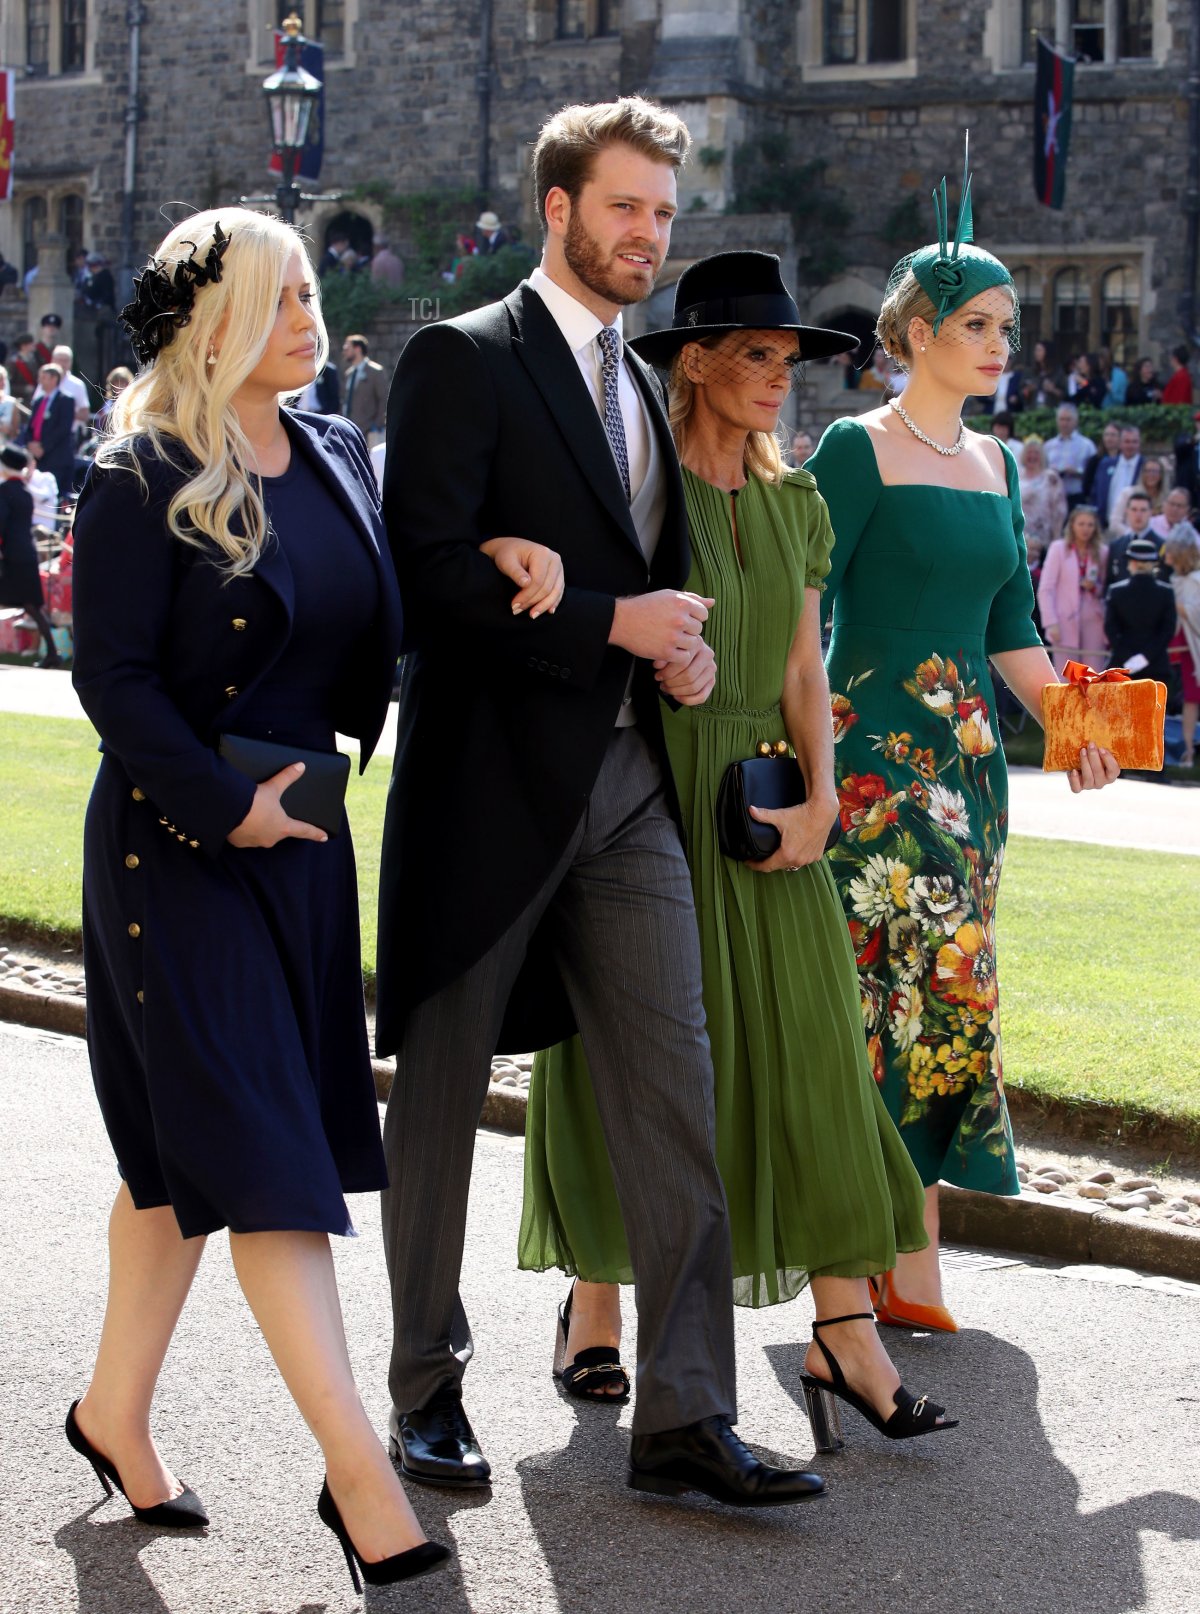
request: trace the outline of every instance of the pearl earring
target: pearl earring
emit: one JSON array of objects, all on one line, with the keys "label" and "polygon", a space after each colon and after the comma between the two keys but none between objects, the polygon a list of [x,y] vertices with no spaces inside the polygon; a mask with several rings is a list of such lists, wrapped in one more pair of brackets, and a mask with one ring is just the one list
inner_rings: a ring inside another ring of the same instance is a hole
[{"label": "pearl earring", "polygon": [[216,364],[218,355],[214,349],[210,347],[206,356],[206,363],[209,367]]},{"label": "pearl earring", "polygon": [[921,345],[920,350],[923,354],[926,350],[926,349],[925,345]]}]

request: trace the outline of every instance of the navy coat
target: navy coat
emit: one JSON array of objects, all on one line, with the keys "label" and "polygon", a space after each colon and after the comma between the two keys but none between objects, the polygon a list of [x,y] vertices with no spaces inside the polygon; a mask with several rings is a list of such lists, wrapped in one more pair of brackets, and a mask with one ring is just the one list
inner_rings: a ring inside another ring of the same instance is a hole
[{"label": "navy coat", "polygon": [[[148,497],[131,471],[90,469],[77,509],[74,528],[75,688],[108,753],[117,756],[133,784],[190,839],[214,856],[249,810],[255,787],[217,755],[220,733],[237,731],[239,711],[289,641],[293,597],[290,567],[279,545],[267,544],[253,572],[230,580],[216,564],[216,546],[196,547],[179,541],[166,528],[165,510],[182,477],[146,449],[137,454],[149,488]],[[382,609],[335,693],[333,711],[337,730],[360,740],[363,770],[375,747],[386,716],[401,635],[399,594],[379,512],[374,474],[361,435],[346,419],[285,410],[281,413],[293,446],[320,473],[369,544],[377,566]]]},{"label": "navy coat", "polygon": [[[49,400],[43,419],[39,442],[43,452],[37,463],[38,469],[49,472],[55,476],[61,496],[65,497],[73,491],[75,462],[74,439],[75,401],[57,387]],[[18,443],[27,446],[32,440],[32,413],[19,434]],[[41,404],[33,405],[34,413]]]},{"label": "navy coat", "polygon": [[[1091,501],[1096,507],[1102,527],[1106,525],[1110,518],[1108,507],[1110,499],[1112,479],[1121,456],[1117,455],[1110,456],[1106,455],[1099,458],[1091,491],[1092,496]],[[1135,460],[1132,486],[1140,481],[1141,471],[1145,457],[1139,453]]]}]

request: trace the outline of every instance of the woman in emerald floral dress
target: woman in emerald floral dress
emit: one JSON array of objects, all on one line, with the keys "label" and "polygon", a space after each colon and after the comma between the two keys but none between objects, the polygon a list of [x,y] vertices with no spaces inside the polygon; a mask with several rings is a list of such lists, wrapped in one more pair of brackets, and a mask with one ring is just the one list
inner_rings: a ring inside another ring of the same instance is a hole
[{"label": "woman in emerald floral dress", "polygon": [[[943,1303],[937,1253],[937,1182],[1000,1194],[1018,1193],[1012,1133],[1003,1094],[994,923],[1007,826],[1007,779],[988,661],[1038,720],[1042,687],[1058,679],[1035,630],[1016,465],[1006,445],[964,429],[960,415],[967,395],[992,395],[1017,339],[1017,305],[1010,274],[996,258],[971,244],[969,182],[965,184],[953,249],[947,243],[944,181],[939,209],[940,241],[901,261],[893,272],[877,328],[883,347],[909,374],[902,396],[883,407],[829,427],[809,465],[828,504],[835,540],[825,602],[833,607],[833,635],[828,659],[843,835],[831,858],[857,957],[862,1010],[873,1072],[926,1188],[927,1249],[900,1253],[895,1270],[873,1285],[880,1320],[955,1330]],[[1100,787],[1118,774],[1113,757],[1092,747],[1069,777],[1072,791]]]}]

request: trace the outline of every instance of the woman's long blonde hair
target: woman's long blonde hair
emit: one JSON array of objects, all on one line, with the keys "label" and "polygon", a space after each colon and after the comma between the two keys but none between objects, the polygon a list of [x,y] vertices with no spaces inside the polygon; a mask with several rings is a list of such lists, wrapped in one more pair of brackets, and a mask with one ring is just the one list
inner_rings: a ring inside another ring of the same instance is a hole
[{"label": "woman's long blonde hair", "polygon": [[[680,460],[685,461],[690,419],[695,409],[696,385],[685,372],[682,347],[673,360],[669,371],[668,392],[668,421]],[[755,475],[769,484],[778,486],[783,483],[786,473],[780,441],[775,434],[762,431],[753,431],[748,434],[743,464],[748,475]],[[702,339],[696,344],[710,350],[716,350],[727,340],[741,333],[735,330],[718,336]]]},{"label": "woman's long blonde hair", "polygon": [[116,399],[111,412],[111,434],[96,451],[97,465],[133,469],[145,487],[145,479],[133,450],[134,441],[147,442],[160,461],[184,471],[186,478],[167,506],[167,526],[176,539],[195,545],[214,544],[226,558],[230,577],[252,570],[266,542],[267,522],[257,477],[247,469],[252,453],[233,404],[234,395],[260,363],[274,324],[289,262],[298,253],[304,261],[316,324],[316,375],[325,365],[329,346],[319,307],[319,284],[302,239],[291,227],[273,217],[236,207],[197,213],[171,230],[155,254],[167,275],[194,254],[198,263],[206,259],[218,222],[229,241],[222,260],[222,280],[197,287],[191,317]]}]

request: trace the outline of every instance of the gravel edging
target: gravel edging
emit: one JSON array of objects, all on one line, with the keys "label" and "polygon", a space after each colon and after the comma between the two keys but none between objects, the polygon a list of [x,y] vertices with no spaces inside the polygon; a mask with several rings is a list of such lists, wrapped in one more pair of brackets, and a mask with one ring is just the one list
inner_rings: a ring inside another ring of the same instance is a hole
[{"label": "gravel edging", "polygon": [[[1125,1267],[1200,1284],[1200,1229],[1131,1218],[1106,1210],[1103,1201],[1055,1200],[1025,1186],[1016,1198],[989,1195],[942,1185],[939,1193],[943,1236],[950,1242],[1035,1255],[1051,1260]],[[82,1038],[86,1027],[86,1004],[82,994],[0,983],[0,1019]],[[495,1060],[481,1118],[481,1124],[518,1135],[525,1131],[529,1058]],[[392,1060],[372,1061],[377,1095],[383,1103],[389,1094],[395,1069]]]}]

